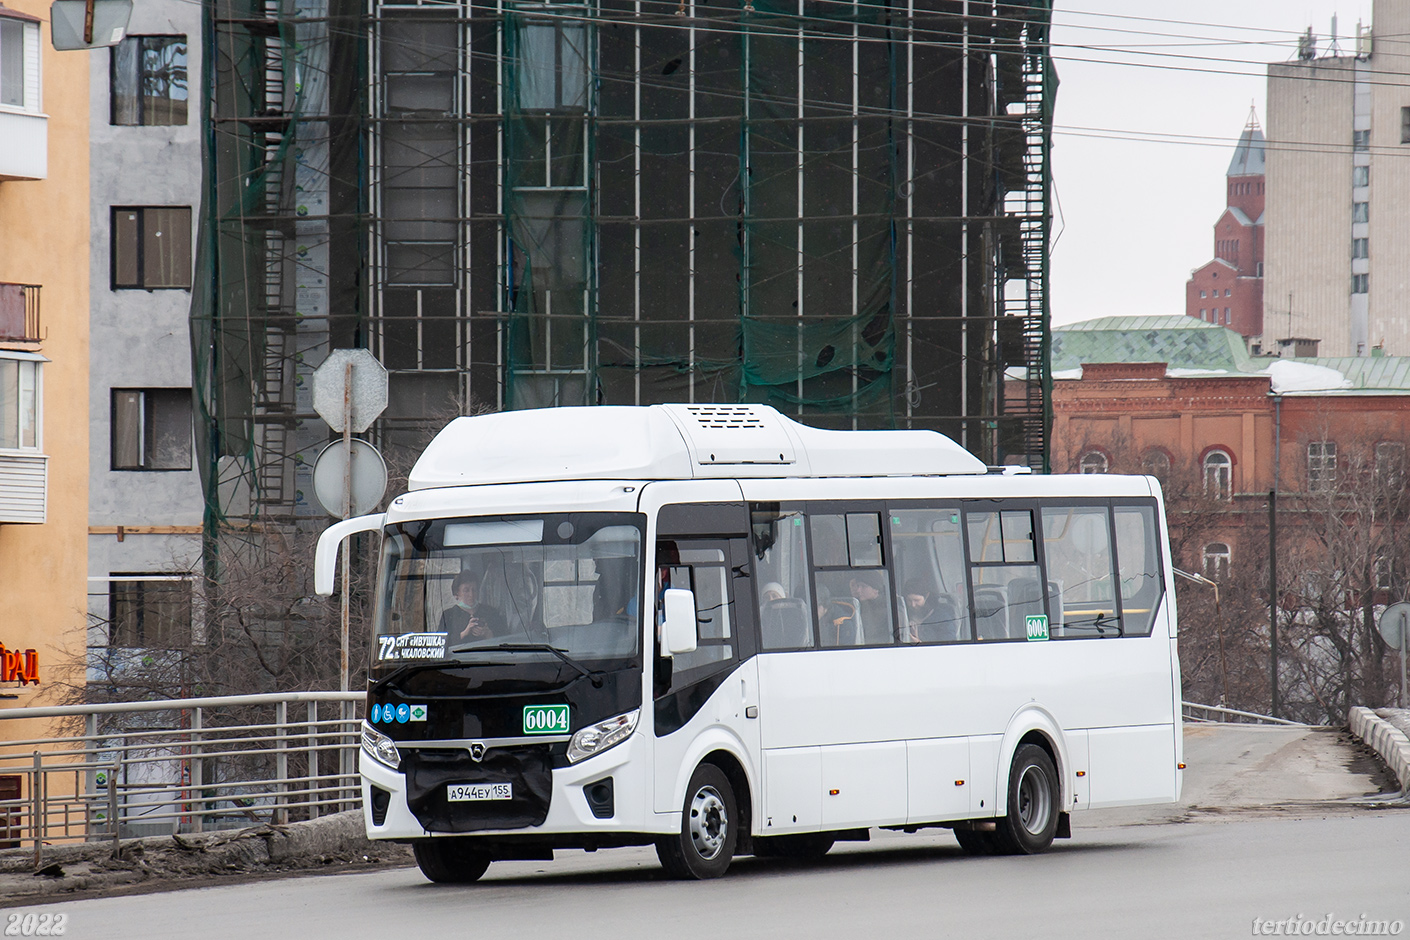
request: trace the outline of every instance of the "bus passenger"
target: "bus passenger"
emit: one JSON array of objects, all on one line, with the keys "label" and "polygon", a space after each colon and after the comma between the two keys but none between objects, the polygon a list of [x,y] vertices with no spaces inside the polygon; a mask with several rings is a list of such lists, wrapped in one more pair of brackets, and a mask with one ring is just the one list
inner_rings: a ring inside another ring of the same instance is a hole
[{"label": "bus passenger", "polygon": [[446,633],[450,641],[483,639],[505,635],[508,631],[507,622],[503,614],[495,608],[479,602],[479,573],[466,569],[457,574],[451,584],[451,591],[456,603],[444,611],[440,617],[439,631]]},{"label": "bus passenger", "polygon": [[920,643],[923,635],[928,637],[937,632],[940,621],[935,589],[922,578],[912,578],[904,584],[902,596],[905,602],[908,624],[907,630],[908,636],[902,641],[909,643]]}]

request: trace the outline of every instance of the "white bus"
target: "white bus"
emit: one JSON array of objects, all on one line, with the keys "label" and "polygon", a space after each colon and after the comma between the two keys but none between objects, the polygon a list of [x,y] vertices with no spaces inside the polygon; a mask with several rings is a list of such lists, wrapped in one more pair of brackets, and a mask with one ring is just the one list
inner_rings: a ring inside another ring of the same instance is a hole
[{"label": "white bus", "polygon": [[338,543],[353,531],[382,531],[371,670],[360,762],[367,836],[411,843],[422,872],[434,882],[473,882],[493,860],[552,859],[553,849],[655,844],[663,866],[678,878],[719,877],[737,855],[822,855],[838,840],[866,840],[870,829],[950,828],[968,853],[1036,853],[1069,834],[1072,810],[1178,800],[1182,765],[1175,603],[1161,494],[1152,477],[995,473],[942,435],[923,431],[831,431],[808,428],[758,404],[546,409],[455,419],[429,446],[386,513],[336,523],[320,539],[316,588],[331,594]]}]

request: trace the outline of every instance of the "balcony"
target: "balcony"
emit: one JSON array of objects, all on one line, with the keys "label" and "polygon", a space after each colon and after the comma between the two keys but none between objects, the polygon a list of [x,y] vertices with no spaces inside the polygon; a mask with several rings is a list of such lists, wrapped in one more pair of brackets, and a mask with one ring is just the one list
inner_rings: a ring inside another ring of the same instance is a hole
[{"label": "balcony", "polygon": [[47,115],[0,106],[0,141],[6,142],[0,148],[0,181],[31,180],[41,180],[47,178]]},{"label": "balcony", "polygon": [[0,342],[41,342],[40,297],[40,286],[0,282]]},{"label": "balcony", "polygon": [[41,524],[46,521],[47,495],[47,455],[0,454],[0,523],[20,523]]}]

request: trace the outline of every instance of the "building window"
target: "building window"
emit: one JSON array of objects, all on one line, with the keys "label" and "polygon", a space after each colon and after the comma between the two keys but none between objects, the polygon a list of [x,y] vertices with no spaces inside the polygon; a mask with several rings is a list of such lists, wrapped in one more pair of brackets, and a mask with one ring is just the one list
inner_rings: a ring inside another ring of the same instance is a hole
[{"label": "building window", "polygon": [[109,644],[114,647],[131,648],[184,649],[191,644],[191,612],[192,584],[189,578],[179,575],[121,573],[113,575],[109,585]]},{"label": "building window", "polygon": [[1200,319],[1207,319],[1207,308],[1201,308],[1199,312]]},{"label": "building window", "polygon": [[1394,589],[1395,577],[1394,558],[1378,557],[1375,561],[1374,566],[1375,586],[1377,590],[1388,591]]},{"label": "building window", "polygon": [[1224,296],[1227,297],[1231,296],[1231,289],[1226,288],[1224,291]]},{"label": "building window", "polygon": [[1355,202],[1353,205],[1353,223],[1360,223],[1368,222],[1369,218],[1369,204],[1366,202]]},{"label": "building window", "polygon": [[1352,274],[1352,294],[1364,294],[1368,293],[1368,284],[1369,274]]},{"label": "building window", "polygon": [[1369,239],[1365,238],[1354,238],[1352,244],[1352,259],[1364,259],[1368,258],[1368,249]]},{"label": "building window", "polygon": [[1163,484],[1168,481],[1171,464],[1170,455],[1161,449],[1152,449],[1145,452],[1142,458],[1142,469],[1144,473],[1155,477]]},{"label": "building window", "polygon": [[187,207],[113,207],[112,214],[112,288],[190,289],[192,270],[191,208]]},{"label": "building window", "polygon": [[1309,491],[1322,492],[1334,490],[1336,483],[1336,446],[1334,442],[1323,441],[1308,443],[1307,461],[1308,485]]},{"label": "building window", "polygon": [[1201,290],[1200,293],[1200,297],[1201,299],[1205,299],[1207,295],[1205,290]]},{"label": "building window", "polygon": [[1410,107],[1402,107],[1400,111],[1401,119],[1401,144],[1410,143]]},{"label": "building window", "polygon": [[1353,166],[1353,186],[1359,188],[1365,187],[1369,186],[1369,166]]},{"label": "building window", "polygon": [[1403,442],[1385,441],[1375,444],[1375,476],[1393,490],[1399,490],[1404,479],[1406,446]]},{"label": "building window", "polygon": [[1353,130],[1353,151],[1366,151],[1369,149],[1370,135],[1370,130]]},{"label": "building window", "polygon": [[[21,450],[38,451],[41,447],[40,433],[41,365],[40,357],[36,356],[32,359],[0,358],[0,450]],[[0,357],[7,355],[0,350]]]},{"label": "building window", "polygon": [[187,39],[184,35],[172,36],[129,36],[111,50],[111,92],[110,123],[114,125],[186,125],[188,112]]},{"label": "building window", "polygon": [[1206,544],[1203,551],[1203,567],[1205,577],[1215,581],[1225,581],[1228,577],[1231,561],[1231,552],[1228,543],[1214,542]]},{"label": "building window", "polygon": [[0,105],[18,108],[33,112],[40,111],[38,69],[27,68],[28,63],[39,63],[40,47],[39,24],[0,15]]},{"label": "building window", "polygon": [[1108,472],[1109,464],[1107,456],[1100,451],[1090,451],[1083,454],[1079,466],[1080,474],[1100,474]]},{"label": "building window", "polygon": [[1232,457],[1225,451],[1216,449],[1210,451],[1203,460],[1204,483],[1205,495],[1218,500],[1230,500],[1232,492]]},{"label": "building window", "polygon": [[190,388],[155,388],[151,389],[112,389],[112,433],[111,464],[113,470],[190,470],[192,454],[192,394]]}]

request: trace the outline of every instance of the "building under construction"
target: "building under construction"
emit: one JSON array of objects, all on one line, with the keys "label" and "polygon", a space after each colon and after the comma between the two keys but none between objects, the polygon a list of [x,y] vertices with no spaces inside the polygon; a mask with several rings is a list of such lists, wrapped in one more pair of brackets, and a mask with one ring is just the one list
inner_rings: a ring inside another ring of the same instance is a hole
[{"label": "building under construction", "polygon": [[226,519],[286,520],[320,513],[309,492],[309,461],[329,434],[311,408],[310,374],[331,348],[367,346],[391,373],[390,406],[371,434],[388,451],[412,447],[460,410],[668,402],[765,402],[814,426],[939,429],[989,462],[1045,466],[1048,428],[1046,300],[1051,116],[1056,82],[1047,48],[1052,2],[770,0],[598,0],[585,4],[470,0],[397,4],[343,0],[211,0],[205,5],[207,178],[192,314],[208,528]]}]

